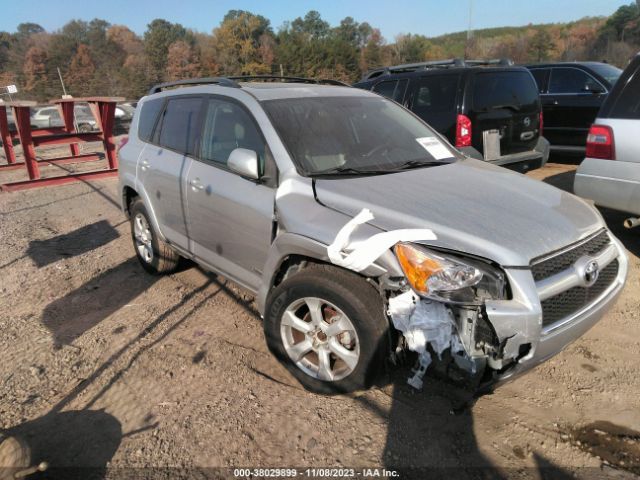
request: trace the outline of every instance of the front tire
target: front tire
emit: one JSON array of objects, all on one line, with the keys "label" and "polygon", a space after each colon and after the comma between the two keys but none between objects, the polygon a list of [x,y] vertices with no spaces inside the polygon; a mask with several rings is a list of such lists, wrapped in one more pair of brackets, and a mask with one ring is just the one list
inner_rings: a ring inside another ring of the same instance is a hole
[{"label": "front tire", "polygon": [[148,272],[154,274],[161,274],[170,273],[176,270],[180,258],[179,254],[172,249],[170,245],[160,239],[154,229],[145,206],[141,199],[137,198],[133,202],[130,209],[131,235],[137,257],[143,268]]},{"label": "front tire", "polygon": [[388,347],[387,337],[389,325],[383,311],[382,299],[374,287],[357,274],[330,265],[312,264],[284,281],[272,291],[267,300],[264,327],[268,346],[273,353],[307,390],[324,394],[349,392],[369,387],[382,371]]}]

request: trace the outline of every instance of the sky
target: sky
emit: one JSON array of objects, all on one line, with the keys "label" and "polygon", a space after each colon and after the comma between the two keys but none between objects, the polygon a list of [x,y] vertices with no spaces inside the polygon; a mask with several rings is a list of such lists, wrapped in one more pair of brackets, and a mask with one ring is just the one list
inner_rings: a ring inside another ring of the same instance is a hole
[{"label": "sky", "polygon": [[374,27],[379,28],[386,39],[392,41],[399,33],[411,33],[432,36],[466,30],[469,23],[469,2],[473,1],[472,26],[477,29],[501,26],[517,26],[535,23],[566,22],[588,16],[611,15],[620,5],[629,4],[633,0],[537,0],[533,1],[507,0],[328,0],[320,1],[298,0],[183,0],[178,2],[172,0],[0,0],[0,30],[13,32],[19,23],[28,22],[38,23],[48,31],[54,31],[73,19],[90,20],[94,18],[101,18],[113,24],[124,24],[140,35],[144,32],[148,23],[155,18],[163,18],[201,32],[210,33],[220,22],[229,9],[241,9],[265,16],[276,30],[286,21],[303,15],[310,10],[317,10],[333,27],[347,15],[359,22],[366,21]]}]

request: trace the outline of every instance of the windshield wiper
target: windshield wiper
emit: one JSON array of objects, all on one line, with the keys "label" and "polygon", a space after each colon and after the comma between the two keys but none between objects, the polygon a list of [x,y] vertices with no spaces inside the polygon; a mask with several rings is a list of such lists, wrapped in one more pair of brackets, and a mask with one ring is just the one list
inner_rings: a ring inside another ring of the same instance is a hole
[{"label": "windshield wiper", "polygon": [[330,175],[347,174],[366,175],[370,175],[381,174],[386,173],[386,170],[367,170],[359,169],[351,167],[343,166],[338,167],[334,167],[324,170],[316,172],[311,173],[310,176],[321,176]]},{"label": "windshield wiper", "polygon": [[433,160],[432,161],[426,160],[411,160],[396,166],[385,171],[393,171],[406,170],[410,169],[423,167],[430,166],[442,165],[452,163],[456,160]]}]

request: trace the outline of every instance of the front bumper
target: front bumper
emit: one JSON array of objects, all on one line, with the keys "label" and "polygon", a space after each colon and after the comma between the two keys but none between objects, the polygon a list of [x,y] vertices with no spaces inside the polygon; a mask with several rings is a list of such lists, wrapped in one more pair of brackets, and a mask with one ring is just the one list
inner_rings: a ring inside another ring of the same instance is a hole
[{"label": "front bumper", "polygon": [[[544,137],[540,137],[536,145],[533,150],[501,156],[500,158],[487,162],[489,163],[522,173],[543,167],[547,162],[549,158],[550,148],[550,144]],[[459,149],[464,154],[477,159],[484,160],[482,154],[472,147],[464,147]]]},{"label": "front bumper", "polygon": [[[517,358],[517,360],[498,371],[494,381],[498,383],[514,379],[555,355],[594,326],[613,305],[622,291],[627,277],[628,261],[624,248],[619,241],[610,235],[618,254],[616,258],[619,264],[618,272],[614,280],[600,296],[570,316],[546,327],[542,326],[542,311],[539,293],[530,271],[526,270],[506,270],[513,289],[513,299],[508,301],[487,302],[487,316],[501,338],[507,339],[504,349],[505,358]],[[519,353],[523,351],[522,346],[527,346],[528,352],[525,356],[518,358]]]}]

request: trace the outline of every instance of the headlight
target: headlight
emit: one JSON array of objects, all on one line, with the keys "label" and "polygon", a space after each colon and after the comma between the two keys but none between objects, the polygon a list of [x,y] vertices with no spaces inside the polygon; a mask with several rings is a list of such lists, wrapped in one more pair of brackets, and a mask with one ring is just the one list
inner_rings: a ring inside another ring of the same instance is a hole
[{"label": "headlight", "polygon": [[398,243],[394,250],[405,275],[409,283],[416,293],[422,296],[451,303],[472,304],[480,304],[486,299],[499,299],[505,296],[505,284],[504,275],[497,269],[483,262],[460,258],[453,256],[436,252],[419,245],[407,243]]}]

